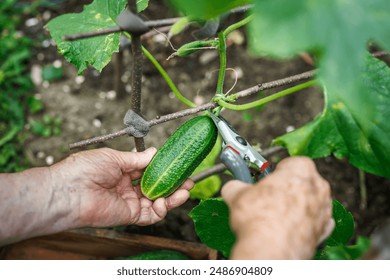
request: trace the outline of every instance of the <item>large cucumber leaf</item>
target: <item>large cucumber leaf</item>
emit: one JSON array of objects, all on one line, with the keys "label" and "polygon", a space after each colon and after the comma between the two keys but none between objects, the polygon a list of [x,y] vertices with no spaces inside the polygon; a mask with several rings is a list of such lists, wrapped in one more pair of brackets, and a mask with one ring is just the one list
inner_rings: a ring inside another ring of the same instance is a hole
[{"label": "large cucumber leaf", "polygon": [[[357,79],[364,63],[364,56],[367,43],[373,40],[385,48],[390,49],[390,6],[387,0],[357,0],[353,1],[335,0],[322,1],[302,0],[291,1],[287,0],[254,0],[254,19],[249,26],[249,37],[251,50],[258,54],[265,54],[277,57],[288,57],[303,51],[310,51],[316,55],[316,59],[319,69],[319,77],[329,91],[337,90],[352,98],[356,91],[362,91]],[[363,94],[370,95],[369,91]]]},{"label": "large cucumber leaf", "polygon": [[235,236],[231,230],[229,224],[229,209],[225,202],[219,198],[213,198],[201,201],[198,206],[194,207],[190,213],[190,216],[194,222],[196,232],[201,241],[211,248],[218,250],[226,257],[228,257],[235,241]]},{"label": "large cucumber leaf", "polygon": [[[229,211],[228,207],[222,199],[218,198],[214,198],[201,201],[198,206],[194,207],[190,214],[190,216],[194,222],[196,232],[202,242],[208,246],[221,252],[225,257],[229,257],[232,248],[236,240],[236,238],[229,225]],[[318,250],[315,256],[316,259],[359,259],[368,250],[370,243],[368,239],[364,237],[358,237],[356,245],[348,245],[354,233],[354,222],[351,213],[347,211],[341,203],[333,199],[333,217],[336,224],[334,230],[324,243],[324,247]]]},{"label": "large cucumber leaf", "polygon": [[107,35],[73,41],[64,41],[62,36],[67,35],[107,29],[108,28],[116,26],[116,17],[124,10],[127,0],[96,0],[88,5],[86,5],[81,13],[72,13],[59,16],[50,21],[47,25],[49,32],[56,43],[59,51],[70,62],[76,66],[80,74],[90,65],[101,71],[111,60],[112,54],[119,51],[119,42],[120,34],[116,33]]},{"label": "large cucumber leaf", "polygon": [[350,240],[353,236],[355,228],[355,226],[352,214],[348,211],[345,208],[338,200],[332,200],[333,212],[332,214],[335,221],[335,228],[332,233],[325,242],[325,244],[330,246],[341,245],[346,245]]},{"label": "large cucumber leaf", "polygon": [[346,260],[359,259],[366,253],[370,246],[370,240],[365,237],[358,236],[356,244],[352,245],[348,245],[354,234],[354,222],[352,214],[344,208],[342,204],[336,200],[333,200],[333,217],[335,221],[335,228],[331,235],[327,238],[328,239],[324,242],[325,246],[316,252],[315,259],[328,260]]},{"label": "large cucumber leaf", "polygon": [[386,64],[379,60],[367,55],[365,62],[365,69],[356,79],[361,81],[361,90],[352,93],[346,92],[341,89],[326,90],[326,102],[324,112],[314,120],[301,128],[275,139],[274,143],[287,147],[290,154],[295,155],[306,155],[314,158],[327,156],[332,153],[339,158],[348,158],[351,164],[368,172],[390,178],[390,121],[390,69]]}]

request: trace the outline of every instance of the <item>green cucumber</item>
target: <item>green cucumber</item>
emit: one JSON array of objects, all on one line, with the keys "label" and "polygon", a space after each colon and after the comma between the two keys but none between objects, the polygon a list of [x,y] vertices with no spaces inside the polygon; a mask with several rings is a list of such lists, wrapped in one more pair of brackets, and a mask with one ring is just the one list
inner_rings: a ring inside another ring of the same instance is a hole
[{"label": "green cucumber", "polygon": [[178,49],[171,55],[167,58],[169,59],[176,56],[181,57],[185,57],[190,55],[201,49],[217,49],[219,42],[216,40],[211,40],[203,41],[205,40],[201,40],[197,41],[194,41],[183,45]]},{"label": "green cucumber", "polygon": [[177,190],[209,153],[215,144],[218,133],[216,126],[209,116],[199,116],[191,119],[178,128],[168,139],[154,157],[146,169],[141,181],[141,189],[143,194],[150,199],[154,200],[160,197],[164,197],[168,196]]}]

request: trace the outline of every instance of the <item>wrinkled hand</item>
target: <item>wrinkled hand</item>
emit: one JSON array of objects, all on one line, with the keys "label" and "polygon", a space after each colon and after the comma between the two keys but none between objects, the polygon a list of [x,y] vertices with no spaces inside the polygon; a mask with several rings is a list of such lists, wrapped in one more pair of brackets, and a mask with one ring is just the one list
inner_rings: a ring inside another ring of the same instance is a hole
[{"label": "wrinkled hand", "polygon": [[127,224],[148,225],[161,221],[170,209],[177,207],[184,203],[189,198],[189,191],[193,186],[193,182],[188,180],[174,193],[170,196],[152,201],[145,197],[142,193],[139,185],[133,185],[133,181],[141,179],[144,170],[156,152],[156,148],[150,148],[143,152],[122,152],[106,148],[73,154],[59,164],[53,165],[53,169],[62,174],[58,183],[76,195],[75,206],[79,212],[79,222],[81,226],[93,226],[102,227]]},{"label": "wrinkled hand", "polygon": [[329,235],[335,226],[332,217],[332,203],[329,184],[318,173],[313,161],[304,157],[293,157],[281,161],[277,166],[274,172],[254,185],[245,184],[238,181],[231,181],[222,188],[222,195],[230,209],[230,218],[231,226],[238,238],[232,257],[240,259],[305,259],[312,258],[316,245]]}]

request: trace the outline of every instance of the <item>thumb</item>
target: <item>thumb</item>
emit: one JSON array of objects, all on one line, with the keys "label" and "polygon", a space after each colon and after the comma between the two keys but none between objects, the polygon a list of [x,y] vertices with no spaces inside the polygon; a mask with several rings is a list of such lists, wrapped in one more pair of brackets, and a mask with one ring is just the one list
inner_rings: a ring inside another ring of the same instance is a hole
[{"label": "thumb", "polygon": [[146,150],[142,152],[121,152],[120,157],[121,155],[122,163],[122,170],[125,172],[130,172],[136,170],[144,169],[149,163],[155,154],[157,150],[153,147],[151,147]]},{"label": "thumb", "polygon": [[240,193],[249,188],[254,187],[250,184],[244,183],[238,180],[232,180],[225,184],[222,189],[221,192],[222,197],[229,207],[238,195]]}]

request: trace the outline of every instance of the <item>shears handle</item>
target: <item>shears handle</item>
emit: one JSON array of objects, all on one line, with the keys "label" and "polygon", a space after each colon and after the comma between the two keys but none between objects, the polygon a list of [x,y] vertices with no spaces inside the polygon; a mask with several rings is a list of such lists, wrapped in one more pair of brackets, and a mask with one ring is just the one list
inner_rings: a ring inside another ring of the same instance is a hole
[{"label": "shears handle", "polygon": [[245,162],[240,156],[230,149],[229,148],[225,148],[221,153],[220,158],[229,171],[231,171],[236,179],[246,183],[253,184],[253,180],[248,168],[248,167]]}]

